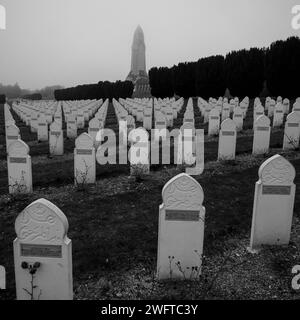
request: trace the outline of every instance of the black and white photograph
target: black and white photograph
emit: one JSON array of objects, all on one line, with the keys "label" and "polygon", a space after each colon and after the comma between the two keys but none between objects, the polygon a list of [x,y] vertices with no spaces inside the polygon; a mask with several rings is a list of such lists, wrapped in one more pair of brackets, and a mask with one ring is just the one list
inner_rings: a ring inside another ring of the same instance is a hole
[{"label": "black and white photograph", "polygon": [[163,315],[200,317],[203,301],[300,301],[300,0],[4,0],[0,0],[0,309],[7,303],[20,300],[50,301],[71,300],[80,306],[80,300],[92,301],[98,317],[88,319],[147,317],[151,319]]}]

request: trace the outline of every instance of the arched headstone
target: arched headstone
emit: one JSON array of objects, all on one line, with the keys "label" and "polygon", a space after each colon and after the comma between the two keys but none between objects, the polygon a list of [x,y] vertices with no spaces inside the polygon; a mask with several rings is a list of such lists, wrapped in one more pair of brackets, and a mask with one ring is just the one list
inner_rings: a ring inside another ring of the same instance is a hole
[{"label": "arched headstone", "polygon": [[291,111],[296,112],[297,112],[300,117],[300,100],[297,99],[293,106],[293,110]]},{"label": "arched headstone", "polygon": [[208,134],[210,136],[217,135],[219,134],[220,124],[220,115],[219,111],[215,108],[210,111],[209,116]]},{"label": "arched headstone", "polygon": [[32,111],[31,113],[30,122],[31,132],[37,132],[38,128],[38,117],[36,112]]},{"label": "arched headstone", "polygon": [[27,144],[21,140],[16,140],[9,145],[7,162],[8,168],[8,175],[9,193],[28,193],[32,192],[32,173],[31,158],[29,154],[29,148]]},{"label": "arched headstone", "polygon": [[234,123],[235,121],[236,127],[237,132],[239,132],[243,130],[243,113],[242,109],[238,106],[234,109],[233,118]]},{"label": "arched headstone", "polygon": [[[40,199],[35,201],[25,208],[18,216],[15,222],[15,229],[17,237],[14,241],[14,257],[16,288],[18,300],[71,300],[73,296],[72,263],[72,244],[67,235],[69,225],[66,217],[60,209],[46,199]],[[39,263],[33,278],[30,273],[30,268],[37,264],[35,263]],[[31,281],[33,281],[34,288],[31,287]]]},{"label": "arched headstone", "polygon": [[253,144],[252,153],[255,154],[264,154],[269,152],[270,138],[271,129],[270,126],[270,120],[267,116],[263,115],[259,117],[258,117],[256,121],[254,123],[254,131]]},{"label": "arched headstone", "polygon": [[75,141],[74,158],[74,176],[75,184],[84,184],[95,183],[96,179],[96,163],[94,143],[92,137],[86,133],[82,133]]},{"label": "arched headstone", "polygon": [[276,105],[275,100],[271,99],[270,99],[268,109],[268,116],[269,118],[273,116],[274,115],[275,103]]},{"label": "arched headstone", "polygon": [[49,148],[50,154],[53,155],[63,155],[64,153],[64,149],[63,132],[61,128],[61,124],[54,121],[50,126]]},{"label": "arched headstone", "polygon": [[235,106],[234,102],[229,105],[228,103],[224,103],[222,110],[222,114],[221,121],[223,121],[230,117],[230,113],[231,113]]},{"label": "arched headstone", "polygon": [[283,123],[284,113],[284,109],[282,104],[281,103],[277,103],[274,109],[273,126],[274,127],[278,127],[282,125]]},{"label": "arched headstone", "polygon": [[80,108],[77,113],[77,119],[76,117],[77,123],[77,127],[80,129],[84,128],[85,124],[85,121],[83,112]]},{"label": "arched headstone", "polygon": [[196,180],[183,172],[171,179],[164,187],[162,191],[163,202],[160,206],[159,213],[158,247],[157,272],[158,279],[197,279],[201,273],[202,258],[204,231],[205,208],[202,205],[204,196],[202,188]]},{"label": "arched headstone", "polygon": [[143,123],[143,127],[147,130],[151,130],[152,126],[152,108],[147,108],[144,112]]},{"label": "arched headstone", "polygon": [[221,127],[219,138],[218,155],[218,160],[231,160],[235,159],[236,147],[236,137],[237,135],[236,130],[236,126],[234,122],[234,121],[229,118],[222,122]]},{"label": "arched headstone", "polygon": [[264,115],[264,109],[262,105],[259,105],[255,107],[254,111],[254,115],[253,122],[255,122],[258,118],[259,117],[262,115]]},{"label": "arched headstone", "polygon": [[190,159],[195,156],[196,147],[195,142],[196,131],[194,127],[193,123],[188,122],[184,122],[182,126],[180,128],[182,139],[182,146],[183,164],[187,164],[190,165],[192,164]]},{"label": "arched headstone", "polygon": [[254,250],[258,248],[262,245],[281,245],[289,243],[293,211],[295,192],[295,185],[293,181],[295,177],[295,170],[292,164],[280,155],[275,155],[267,160],[260,166],[258,174],[260,179],[256,182],[253,211],[250,246],[250,250]]},{"label": "arched headstone", "polygon": [[73,114],[69,114],[67,124],[67,137],[71,139],[73,139],[77,137],[77,125],[76,118]]},{"label": "arched headstone", "polygon": [[299,146],[300,124],[300,115],[296,112],[291,112],[287,117],[285,125],[284,135],[283,146],[283,150],[294,150],[298,148]]},{"label": "arched headstone", "polygon": [[19,138],[20,140],[20,131],[18,127],[14,124],[10,124],[12,125],[7,126],[5,131],[6,133],[6,149],[8,153],[8,151],[9,145],[13,142],[18,140]]},{"label": "arched headstone", "polygon": [[285,98],[283,101],[284,110],[284,114],[288,114],[289,112],[290,107],[290,103],[289,99]]},{"label": "arched headstone", "polygon": [[128,156],[129,156],[130,168],[130,176],[137,176],[148,175],[150,172],[150,150],[149,135],[145,128],[140,127],[131,131],[129,135],[128,140],[130,141],[131,145]]},{"label": "arched headstone", "polygon": [[167,125],[165,116],[160,112],[158,112],[155,116],[155,129],[166,129],[166,127]]},{"label": "arched headstone", "polygon": [[96,118],[92,118],[94,119],[90,120],[89,124],[88,133],[93,139],[94,141],[96,138],[96,136],[98,132],[100,129],[100,123],[98,119]]},{"label": "arched headstone", "polygon": [[39,141],[43,142],[48,141],[48,125],[46,120],[46,116],[44,114],[40,114],[39,118],[38,119],[37,131],[38,141]]}]

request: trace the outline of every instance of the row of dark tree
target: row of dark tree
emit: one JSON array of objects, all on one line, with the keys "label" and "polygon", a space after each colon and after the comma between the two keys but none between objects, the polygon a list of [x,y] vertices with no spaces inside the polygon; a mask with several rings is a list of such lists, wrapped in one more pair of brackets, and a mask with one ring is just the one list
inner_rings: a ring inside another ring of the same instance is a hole
[{"label": "row of dark tree", "polygon": [[4,85],[0,82],[0,94],[5,94],[8,99],[13,99],[22,97],[23,98],[27,96],[39,94],[41,95],[43,99],[52,100],[54,99],[54,90],[60,89],[64,88],[63,87],[56,85],[52,86],[48,86],[39,90],[34,90],[22,89],[19,85],[18,83],[17,83],[13,85]]},{"label": "row of dark tree", "polygon": [[258,49],[254,48],[247,50],[233,51],[224,56],[219,55],[202,58],[195,62],[180,63],[170,68],[164,67],[159,68],[155,67],[149,71],[149,78],[152,95],[156,97],[170,97],[176,95],[184,97],[196,96],[200,96],[204,98],[223,96],[227,87],[232,96],[244,97],[248,96],[252,98],[258,96],[264,95],[281,96],[292,98],[300,96],[299,76],[300,72],[300,37],[291,37],[284,41],[277,41],[271,44],[269,48]]},{"label": "row of dark tree", "polygon": [[22,97],[23,99],[32,100],[42,100],[42,95],[39,93],[35,93],[33,94],[29,94]]},{"label": "row of dark tree", "polygon": [[130,81],[117,81],[113,83],[108,81],[102,82],[102,81],[96,84],[91,84],[81,85],[74,87],[54,91],[55,99],[58,100],[76,100],[97,99],[97,100],[101,99],[105,100],[107,98],[111,100],[114,98],[116,99],[123,98],[125,99],[132,96],[134,87],[133,83]]}]

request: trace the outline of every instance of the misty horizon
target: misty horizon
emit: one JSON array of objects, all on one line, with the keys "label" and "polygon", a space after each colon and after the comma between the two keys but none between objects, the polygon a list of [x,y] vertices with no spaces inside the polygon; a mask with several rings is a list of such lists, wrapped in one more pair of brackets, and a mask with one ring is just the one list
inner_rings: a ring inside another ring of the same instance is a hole
[{"label": "misty horizon", "polygon": [[130,70],[131,58],[131,47],[135,29],[139,24],[144,31],[146,50],[146,70],[148,71],[153,67],[170,67],[179,63],[195,61],[203,57],[214,55],[225,55],[233,50],[248,49],[252,47],[268,47],[272,42],[294,36],[299,36],[299,32],[291,28],[291,9],[298,1],[267,0],[263,2],[256,0],[204,1],[199,2],[194,0],[182,1],[126,1],[115,0],[111,1],[51,0],[38,1],[34,0],[19,1],[15,0],[0,0],[0,4],[6,8],[6,30],[0,31],[1,52],[0,57],[0,82],[4,85],[13,85],[17,83],[23,89],[34,91],[45,87],[57,85],[67,87],[102,81],[110,81],[125,80]]}]

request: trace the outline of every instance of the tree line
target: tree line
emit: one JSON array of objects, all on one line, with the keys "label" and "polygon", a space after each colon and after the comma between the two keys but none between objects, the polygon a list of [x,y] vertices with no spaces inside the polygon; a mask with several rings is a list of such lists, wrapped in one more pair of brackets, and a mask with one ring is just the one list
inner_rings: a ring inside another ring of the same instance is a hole
[{"label": "tree line", "polygon": [[292,98],[300,97],[300,91],[299,80],[296,76],[300,74],[300,37],[291,37],[284,41],[280,40],[273,43],[267,48],[253,48],[230,52],[226,56],[218,55],[202,58],[195,62],[190,62],[180,63],[170,68],[164,67],[155,67],[149,70],[149,78],[151,89],[151,94],[155,97],[171,97],[175,95],[184,97],[199,96],[204,98],[224,96],[225,90],[228,89],[231,95],[241,97],[249,96],[251,98],[264,95],[281,96]]},{"label": "tree line", "polygon": [[78,100],[95,99],[99,100],[100,99],[104,99],[102,100],[108,99],[112,100],[114,98],[116,99],[123,98],[125,99],[132,96],[134,87],[133,83],[130,81],[119,81],[113,82],[105,81],[103,82],[101,81],[96,84],[90,84],[80,85],[73,87],[54,91],[55,99],[59,101],[64,100]]},{"label": "tree line", "polygon": [[42,95],[39,93],[33,93],[35,94],[31,94],[23,96],[22,98],[28,100],[42,100]]},{"label": "tree line", "polygon": [[63,87],[58,85],[50,86],[45,87],[39,90],[35,90],[23,89],[20,87],[18,83],[16,83],[13,85],[4,85],[0,82],[0,94],[5,95],[9,99],[22,98],[26,99],[26,98],[31,96],[34,98],[38,97],[38,93],[40,95],[42,99],[51,100],[55,99],[54,98],[54,91],[58,89],[62,89]]}]

